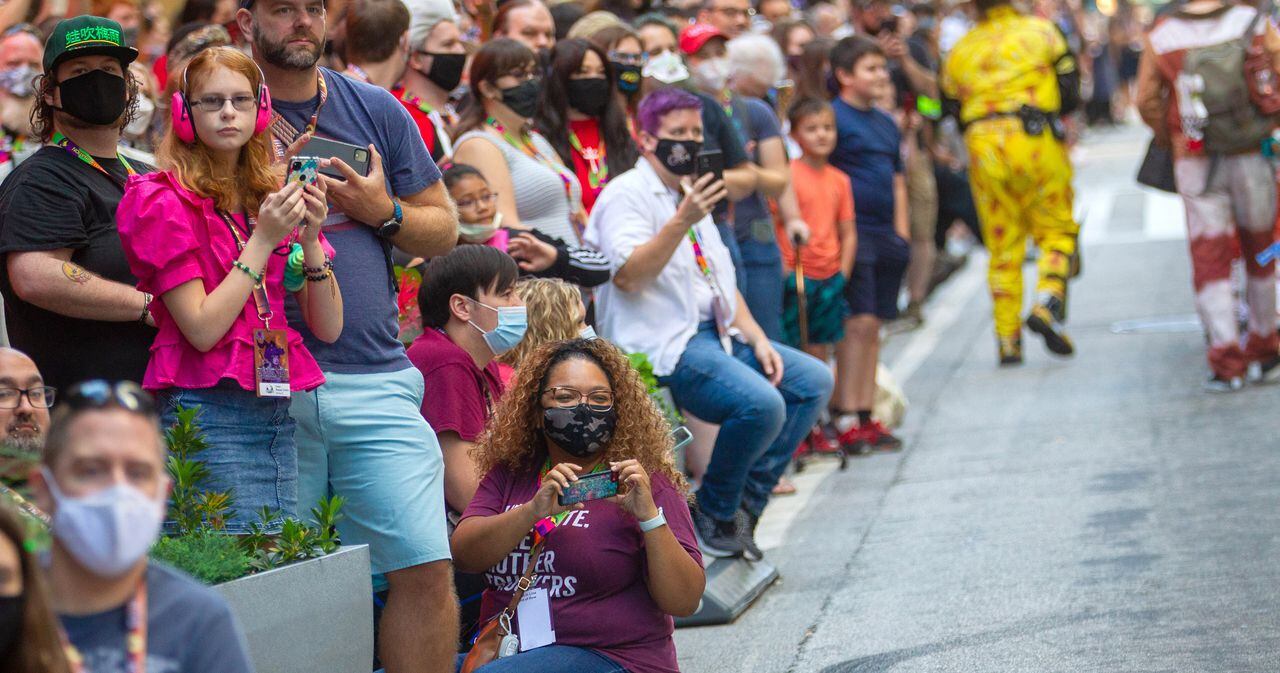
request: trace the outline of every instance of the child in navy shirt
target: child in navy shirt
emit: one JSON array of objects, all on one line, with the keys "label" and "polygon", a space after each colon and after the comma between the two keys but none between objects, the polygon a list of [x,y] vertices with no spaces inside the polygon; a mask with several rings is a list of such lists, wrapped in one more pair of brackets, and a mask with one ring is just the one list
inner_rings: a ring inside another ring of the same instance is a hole
[{"label": "child in navy shirt", "polygon": [[898,316],[898,297],[910,255],[906,186],[901,151],[902,134],[891,116],[873,105],[891,93],[892,87],[884,53],[875,41],[859,36],[843,38],[832,50],[831,64],[841,92],[833,104],[837,129],[837,144],[829,163],[848,174],[853,190],[858,245],[852,275],[844,290],[851,316],[846,322],[846,335],[837,348],[838,368],[851,374],[843,377],[833,398],[833,414],[841,445],[852,451],[901,449],[901,442],[870,416],[876,389],[876,375],[882,322]]}]

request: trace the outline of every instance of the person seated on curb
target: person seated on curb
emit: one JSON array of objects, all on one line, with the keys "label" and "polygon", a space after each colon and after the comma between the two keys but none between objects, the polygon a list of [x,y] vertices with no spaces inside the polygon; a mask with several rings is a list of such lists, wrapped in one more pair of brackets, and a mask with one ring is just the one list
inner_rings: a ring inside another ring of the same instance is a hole
[{"label": "person seated on curb", "polygon": [[147,553],[159,535],[170,484],[165,468],[166,452],[154,400],[135,383],[92,380],[73,386],[54,415],[40,465],[29,477],[38,506],[52,516],[52,544],[47,570],[54,608],[68,639],[72,670],[111,673],[142,669],[180,673],[249,673],[253,671],[242,634],[228,605],[219,594],[176,571],[148,561]]},{"label": "person seated on curb", "polygon": [[677,405],[703,420],[720,425],[711,462],[704,474],[693,516],[702,551],[710,556],[763,558],[754,540],[754,529],[795,448],[814,425],[834,385],[830,371],[815,358],[768,339],[748,309],[738,287],[730,254],[709,215],[727,191],[714,174],[693,175],[703,136],[700,99],[676,88],[655,91],[642,101],[637,114],[642,157],[633,169],[613,179],[598,198],[583,239],[610,259],[616,275],[597,295],[597,324],[602,335],[629,353],[646,353],[661,384],[669,387]]},{"label": "person seated on curb", "polygon": [[[526,358],[473,456],[485,475],[450,542],[458,569],[485,573],[490,585],[483,598],[482,617],[491,620],[509,605],[522,576],[531,584],[520,605],[520,636],[531,650],[488,663],[483,672],[665,673],[678,671],[672,616],[688,616],[696,610],[705,587],[705,574],[693,531],[684,478],[674,467],[671,441],[664,418],[647,395],[644,384],[621,351],[601,339],[576,339],[547,343]],[[576,481],[596,472],[609,472],[618,487],[618,495],[562,507],[557,501]],[[538,632],[532,623],[548,619],[555,631]]]},{"label": "person seated on curb", "polygon": [[480,481],[470,455],[505,390],[495,358],[509,351],[524,337],[526,325],[525,307],[514,289],[519,270],[511,257],[492,247],[466,244],[428,263],[418,298],[424,331],[407,350],[408,358],[423,375],[426,387],[421,412],[439,439],[445,462],[444,493],[451,517],[467,508]]}]

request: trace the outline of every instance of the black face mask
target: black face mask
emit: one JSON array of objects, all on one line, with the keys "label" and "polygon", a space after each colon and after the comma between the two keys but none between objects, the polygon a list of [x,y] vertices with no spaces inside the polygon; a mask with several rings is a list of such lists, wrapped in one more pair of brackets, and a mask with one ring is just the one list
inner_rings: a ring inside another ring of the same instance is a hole
[{"label": "black face mask", "polygon": [[541,82],[539,78],[533,78],[512,87],[501,89],[502,102],[514,112],[521,117],[528,119],[532,118],[535,114],[540,97]]},{"label": "black face mask", "polygon": [[616,78],[618,90],[629,95],[639,90],[642,78],[641,73],[643,69],[639,66],[611,61],[610,63],[616,74]]},{"label": "black face mask", "polygon": [[9,597],[0,597],[0,655],[5,655],[19,639],[21,635],[23,595]]},{"label": "black face mask", "polygon": [[546,437],[573,456],[581,458],[596,454],[607,448],[615,430],[617,422],[616,408],[611,408],[607,411],[592,410],[586,403],[568,408],[544,408],[543,431]]},{"label": "black face mask", "polygon": [[128,101],[125,78],[101,70],[94,70],[59,83],[62,111],[89,124],[104,126],[114,124],[124,112]]},{"label": "black face mask", "polygon": [[696,169],[696,156],[700,152],[702,143],[698,141],[686,140],[659,139],[655,152],[657,160],[672,173],[681,176],[692,175]]},{"label": "black face mask", "polygon": [[604,78],[584,78],[568,80],[567,91],[568,104],[573,108],[589,116],[598,116],[602,115],[607,106],[610,93],[610,86],[608,80]]},{"label": "black face mask", "polygon": [[424,75],[429,80],[445,91],[450,92],[457,88],[461,80],[466,60],[466,54],[422,52],[421,53],[432,57],[432,65]]}]

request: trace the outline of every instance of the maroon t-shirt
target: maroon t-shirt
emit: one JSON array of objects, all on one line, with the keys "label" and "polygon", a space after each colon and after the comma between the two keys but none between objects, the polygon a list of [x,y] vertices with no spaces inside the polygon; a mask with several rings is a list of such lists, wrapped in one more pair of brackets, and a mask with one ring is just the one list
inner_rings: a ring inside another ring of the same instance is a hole
[{"label": "maroon t-shirt", "polygon": [[492,361],[481,371],[467,352],[452,342],[446,334],[434,328],[427,328],[407,350],[408,358],[424,377],[425,386],[421,413],[436,434],[453,430],[466,442],[475,442],[485,429],[490,408],[496,404],[504,392],[497,361]]},{"label": "maroon t-shirt", "polygon": [[[539,563],[535,586],[545,587],[549,593],[556,644],[591,648],[623,665],[630,673],[678,673],[672,619],[656,605],[647,588],[644,537],[635,518],[611,501],[587,501],[585,509],[573,512],[547,536]],[[540,484],[536,469],[517,473],[499,466],[485,475],[463,517],[495,515],[531,500]],[[513,588],[527,567],[533,542],[530,534],[501,562],[484,573],[488,584],[482,599],[482,620],[488,621],[510,602]],[[694,560],[701,564],[702,558],[696,542],[686,498],[662,474],[651,474],[654,501],[662,509],[673,534]]]}]

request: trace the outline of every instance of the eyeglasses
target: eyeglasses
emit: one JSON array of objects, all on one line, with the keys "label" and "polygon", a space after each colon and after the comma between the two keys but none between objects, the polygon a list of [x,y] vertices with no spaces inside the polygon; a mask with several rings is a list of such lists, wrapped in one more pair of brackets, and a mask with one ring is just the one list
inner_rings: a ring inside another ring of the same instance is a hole
[{"label": "eyeglasses", "polygon": [[607,411],[613,407],[614,395],[612,391],[606,390],[597,390],[585,393],[571,387],[552,387],[543,391],[543,395],[549,398],[556,407],[563,408],[572,408],[584,403],[594,411]]},{"label": "eyeglasses", "polygon": [[498,193],[491,193],[474,198],[456,202],[456,206],[460,209],[464,209],[468,210],[478,205],[489,206],[494,204],[498,196]]},{"label": "eyeglasses", "polygon": [[609,51],[608,56],[609,60],[621,64],[628,65],[643,66],[647,60],[644,54],[631,53],[614,51]]},{"label": "eyeglasses", "polygon": [[41,386],[28,389],[11,388],[7,387],[0,388],[0,409],[15,409],[19,407],[24,396],[34,408],[49,408],[53,406],[55,400],[56,388],[48,386]]},{"label": "eyeglasses", "polygon": [[129,381],[112,382],[100,379],[94,379],[77,384],[68,391],[64,405],[73,410],[96,409],[119,407],[128,411],[149,416],[156,416],[155,400],[136,383]]},{"label": "eyeglasses", "polygon": [[243,112],[255,109],[257,102],[256,97],[251,95],[239,95],[228,97],[209,95],[198,98],[190,103],[194,109],[206,112],[220,112],[224,107],[229,100],[235,110]]}]

